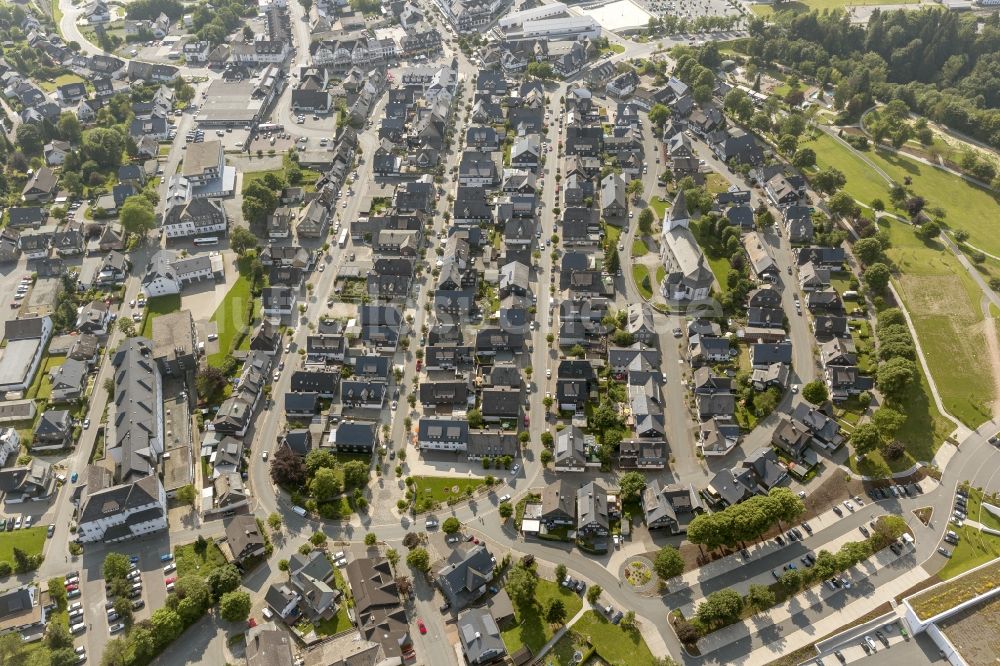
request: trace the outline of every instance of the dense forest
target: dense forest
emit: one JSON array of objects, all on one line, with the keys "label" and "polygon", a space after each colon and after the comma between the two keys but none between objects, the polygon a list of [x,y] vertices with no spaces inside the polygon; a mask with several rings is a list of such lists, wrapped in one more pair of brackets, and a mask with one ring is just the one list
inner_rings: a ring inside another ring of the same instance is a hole
[{"label": "dense forest", "polygon": [[848,119],[855,119],[875,101],[902,100],[913,111],[1000,148],[1000,14],[995,13],[985,18],[933,9],[917,11],[874,12],[867,26],[852,25],[848,16],[840,12],[796,14],[781,12],[772,26],[758,19],[750,22],[746,51],[757,63],[780,63],[833,87],[835,102]]}]

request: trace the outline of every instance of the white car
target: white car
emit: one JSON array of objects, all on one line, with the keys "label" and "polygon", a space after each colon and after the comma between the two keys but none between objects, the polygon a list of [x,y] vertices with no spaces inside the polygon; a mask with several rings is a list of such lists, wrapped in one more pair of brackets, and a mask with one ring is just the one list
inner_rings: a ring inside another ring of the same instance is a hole
[{"label": "white car", "polygon": [[501,503],[508,502],[511,498],[510,494],[505,494],[499,498],[499,503]]},{"label": "white car", "polygon": [[168,574],[174,572],[176,569],[176,563],[172,562],[163,567],[163,570],[164,574]]}]

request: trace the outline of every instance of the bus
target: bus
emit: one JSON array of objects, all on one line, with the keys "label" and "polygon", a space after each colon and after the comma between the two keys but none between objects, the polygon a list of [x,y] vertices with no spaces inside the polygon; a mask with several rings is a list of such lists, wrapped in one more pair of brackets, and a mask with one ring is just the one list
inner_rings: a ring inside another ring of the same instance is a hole
[{"label": "bus", "polygon": [[257,131],[260,135],[269,131],[271,132],[282,131],[283,129],[283,125],[275,123],[263,123],[257,126]]},{"label": "bus", "polygon": [[348,229],[343,229],[340,234],[338,241],[338,247],[342,248],[346,247],[348,235]]},{"label": "bus", "polygon": [[192,243],[196,246],[208,246],[215,245],[219,243],[219,237],[203,237],[199,238],[195,238]]}]

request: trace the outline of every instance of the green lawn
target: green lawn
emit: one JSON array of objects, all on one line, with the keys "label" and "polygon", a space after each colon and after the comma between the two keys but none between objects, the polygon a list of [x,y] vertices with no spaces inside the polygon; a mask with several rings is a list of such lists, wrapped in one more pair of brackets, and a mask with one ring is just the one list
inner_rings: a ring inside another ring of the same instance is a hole
[{"label": "green lawn", "polygon": [[667,206],[671,204],[658,196],[653,196],[649,203],[649,207],[653,209],[661,221],[665,218]]},{"label": "green lawn", "polygon": [[148,298],[147,302],[146,313],[141,334],[143,337],[152,338],[152,323],[155,318],[161,315],[175,312],[180,310],[181,298],[179,294]]},{"label": "green lawn", "polygon": [[648,268],[645,265],[637,264],[632,266],[633,277],[637,288],[642,296],[647,299],[652,296],[652,286],[650,283],[650,277]]},{"label": "green lawn", "polygon": [[43,400],[50,397],[52,388],[49,374],[51,370],[63,364],[66,360],[66,356],[49,356],[39,367],[37,371],[33,382],[26,395],[27,398]]},{"label": "green lawn", "polygon": [[[806,0],[802,1],[790,1],[780,4],[780,11],[784,12],[788,11],[800,13],[816,10],[822,11],[827,10],[842,9],[854,6],[865,6],[879,4],[878,0],[865,0],[861,1],[849,0]],[[757,15],[763,17],[771,16],[776,12],[773,4],[752,4],[751,9]],[[920,0],[891,0],[892,4],[916,4]]]},{"label": "green lawn", "polygon": [[[348,613],[348,603],[339,603],[336,615],[332,618],[318,623],[314,625],[317,634],[323,636],[332,636],[344,631],[352,626]],[[344,579],[340,569],[334,567],[334,574],[335,578],[334,583],[336,588],[342,591],[346,598],[350,596],[350,591]]]},{"label": "green lawn", "polygon": [[30,528],[0,533],[0,561],[8,562],[13,566],[14,562],[13,551],[15,547],[30,555],[41,553],[46,539],[46,526],[40,525]]},{"label": "green lawn", "polygon": [[928,207],[939,207],[946,211],[945,223],[952,229],[963,229],[970,234],[969,244],[995,255],[1000,255],[1000,238],[996,232],[995,222],[1000,212],[1000,196],[971,184],[955,175],[890,152],[880,150],[868,152],[869,158],[896,181],[902,183],[907,176],[912,179],[912,191],[926,199]]},{"label": "green lawn", "polygon": [[723,294],[729,291],[727,279],[729,272],[732,268],[730,261],[727,257],[709,258],[706,254],[706,258]]},{"label": "green lawn", "polygon": [[526,645],[534,654],[550,640],[558,627],[551,626],[541,617],[549,599],[558,598],[562,600],[566,609],[566,620],[571,619],[582,607],[582,599],[578,594],[560,586],[555,582],[539,578],[535,593],[535,603],[527,610],[516,609],[515,613],[517,625],[502,632],[502,637],[508,652],[512,654]]},{"label": "green lawn", "polygon": [[664,265],[658,265],[656,273],[656,284],[661,285],[666,275],[666,271]]},{"label": "green lawn", "polygon": [[434,502],[445,502],[458,499],[465,495],[470,488],[474,491],[485,483],[482,478],[474,478],[450,476],[414,476],[416,495]]},{"label": "green lawn", "polygon": [[952,253],[938,244],[928,245],[917,239],[910,228],[898,222],[882,222],[879,227],[889,232],[892,245],[887,254],[901,271],[895,282],[909,310],[932,375],[948,411],[968,426],[975,427],[991,417],[989,406],[996,394],[983,324],[984,318],[980,304],[982,293]]},{"label": "green lawn", "polygon": [[39,87],[43,89],[46,92],[54,92],[58,87],[72,83],[80,83],[85,82],[83,78],[77,75],[67,73],[54,78],[52,82],[45,80],[39,81]]},{"label": "green lawn", "polygon": [[201,555],[196,552],[194,543],[174,548],[174,555],[177,566],[177,578],[196,573],[202,576],[207,576],[213,570],[226,564],[225,558],[218,546],[210,542],[206,551]]},{"label": "green lawn", "polygon": [[621,233],[621,228],[607,223],[604,223],[603,229],[608,247],[617,247]]},{"label": "green lawn", "polygon": [[[637,629],[627,630],[612,624],[596,611],[588,611],[571,627],[574,632],[588,639],[602,660],[612,666],[652,666],[657,662]],[[628,609],[622,609],[624,613]]]},{"label": "green lawn", "polygon": [[964,572],[997,558],[1000,554],[1000,538],[980,531],[968,526],[959,527],[950,524],[950,528],[960,536],[959,544],[953,548],[947,544],[941,544],[952,549],[952,556],[938,573],[939,577],[946,580],[954,577]]},{"label": "green lawn", "polygon": [[238,335],[247,328],[247,315],[253,304],[250,282],[244,277],[240,275],[218,307],[212,318],[217,328],[219,351],[209,356],[208,361],[211,366],[219,366],[236,346],[235,341]]},{"label": "green lawn", "polygon": [[632,257],[640,257],[645,255],[649,253],[649,249],[644,240],[640,239],[634,239],[632,246]]},{"label": "green lawn", "polygon": [[818,138],[802,141],[800,146],[813,148],[817,158],[817,169],[835,167],[845,174],[846,180],[845,190],[856,199],[866,204],[876,198],[888,202],[888,184],[877,174],[872,171],[871,167],[847,147],[824,133],[820,133]]}]

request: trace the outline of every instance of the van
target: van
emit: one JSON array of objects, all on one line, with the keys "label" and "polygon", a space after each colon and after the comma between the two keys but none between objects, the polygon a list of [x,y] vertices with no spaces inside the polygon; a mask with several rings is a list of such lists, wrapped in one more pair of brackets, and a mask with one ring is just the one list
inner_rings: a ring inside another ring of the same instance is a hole
[{"label": "van", "polygon": [[272,612],[270,608],[266,607],[262,609],[262,615],[263,615],[265,619],[270,620],[274,617],[274,613]]},{"label": "van", "polygon": [[70,628],[71,634],[82,634],[86,629],[86,624],[81,622],[82,623],[73,624]]},{"label": "van", "polygon": [[842,296],[844,300],[858,300],[858,291],[848,290],[843,292]]},{"label": "van", "polygon": [[292,509],[295,513],[303,517],[305,517],[307,514],[306,510],[302,507],[298,506],[293,506]]}]

